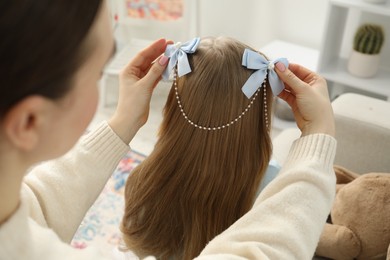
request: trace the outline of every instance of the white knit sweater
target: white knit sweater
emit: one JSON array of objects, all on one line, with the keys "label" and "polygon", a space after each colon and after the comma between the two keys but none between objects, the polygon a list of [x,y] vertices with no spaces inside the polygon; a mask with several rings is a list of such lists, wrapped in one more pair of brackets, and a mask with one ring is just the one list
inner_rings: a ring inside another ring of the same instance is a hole
[{"label": "white knit sweater", "polygon": [[[38,165],[26,175],[22,190],[22,203],[13,216],[0,226],[0,259],[40,259],[103,259],[98,248],[75,249],[68,245],[85,214],[100,193],[108,179],[122,157],[130,150],[105,122],[87,135],[67,154],[59,159]],[[197,259],[311,259],[334,198],[335,190],[335,178],[333,170],[333,163],[336,147],[336,140],[328,135],[316,134],[298,139],[293,145],[289,157],[277,178],[264,189],[251,210],[228,229],[211,241]]]}]

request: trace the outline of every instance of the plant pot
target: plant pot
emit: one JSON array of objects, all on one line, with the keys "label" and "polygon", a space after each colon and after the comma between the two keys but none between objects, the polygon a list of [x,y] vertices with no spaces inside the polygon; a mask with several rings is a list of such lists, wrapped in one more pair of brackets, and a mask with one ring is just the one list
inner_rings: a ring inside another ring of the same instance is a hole
[{"label": "plant pot", "polygon": [[386,2],[388,0],[363,0],[366,2],[376,4],[382,4]]},{"label": "plant pot", "polygon": [[364,54],[353,50],[350,57],[348,64],[348,70],[351,74],[356,76],[359,77],[367,78],[372,77],[377,73],[379,66],[380,55],[378,54],[372,55],[368,54]]}]

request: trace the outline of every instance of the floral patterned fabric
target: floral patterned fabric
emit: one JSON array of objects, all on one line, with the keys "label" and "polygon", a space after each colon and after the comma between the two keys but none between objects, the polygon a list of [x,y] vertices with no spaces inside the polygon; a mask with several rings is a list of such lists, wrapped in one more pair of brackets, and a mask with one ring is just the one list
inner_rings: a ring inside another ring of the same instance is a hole
[{"label": "floral patterned fabric", "polygon": [[[71,243],[73,247],[82,249],[92,245],[100,249],[105,256],[111,259],[122,260],[135,260],[139,259],[133,253],[128,251],[124,253],[119,250],[121,239],[121,234],[119,230],[119,225],[123,215],[124,205],[124,189],[127,178],[132,170],[144,160],[146,156],[131,150],[120,162],[113,174],[108,181],[99,197],[91,208],[87,213],[84,219],[76,233]],[[280,169],[280,165],[272,159],[266,171],[264,179],[259,189],[258,193],[270,182],[276,177]]]},{"label": "floral patterned fabric", "polygon": [[130,258],[131,254],[126,254],[126,256],[118,250],[118,246],[120,243],[120,236],[119,225],[123,215],[124,205],[124,189],[126,180],[130,173],[146,156],[133,151],[130,151],[120,162],[118,166],[108,181],[99,197],[87,213],[75,235],[71,243],[73,247],[81,249],[92,245],[98,248],[108,257],[112,259],[137,259],[135,258]]}]

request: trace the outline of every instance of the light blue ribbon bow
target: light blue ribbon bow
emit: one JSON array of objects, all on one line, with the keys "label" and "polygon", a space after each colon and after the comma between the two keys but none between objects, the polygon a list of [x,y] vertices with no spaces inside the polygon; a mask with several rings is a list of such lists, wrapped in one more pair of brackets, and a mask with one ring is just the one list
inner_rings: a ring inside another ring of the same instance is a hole
[{"label": "light blue ribbon bow", "polygon": [[168,80],[171,73],[177,63],[178,75],[180,77],[189,73],[192,71],[188,60],[187,54],[191,54],[195,52],[200,42],[200,38],[197,37],[190,41],[183,43],[177,42],[179,43],[168,45],[164,55],[170,58],[169,62],[162,76],[164,80]]},{"label": "light blue ribbon bow", "polygon": [[248,100],[252,97],[259,87],[261,87],[264,80],[268,72],[268,78],[272,91],[274,95],[278,95],[284,89],[284,85],[278,76],[274,69],[274,67],[277,62],[282,62],[288,68],[288,62],[286,58],[279,58],[272,61],[269,61],[264,57],[260,54],[254,51],[245,48],[242,61],[242,65],[249,69],[256,70],[247,80],[242,88],[243,93],[247,96]]}]

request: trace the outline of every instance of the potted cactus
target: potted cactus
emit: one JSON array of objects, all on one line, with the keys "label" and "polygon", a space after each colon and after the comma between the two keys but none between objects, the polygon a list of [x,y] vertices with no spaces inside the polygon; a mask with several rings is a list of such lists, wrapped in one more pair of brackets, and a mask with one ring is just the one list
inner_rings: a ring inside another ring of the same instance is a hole
[{"label": "potted cactus", "polygon": [[370,24],[362,24],[357,30],[355,34],[353,48],[348,64],[348,71],[352,74],[359,77],[373,77],[377,73],[379,65],[380,56],[380,52],[383,45],[384,39],[384,35],[382,27],[380,25]]}]

